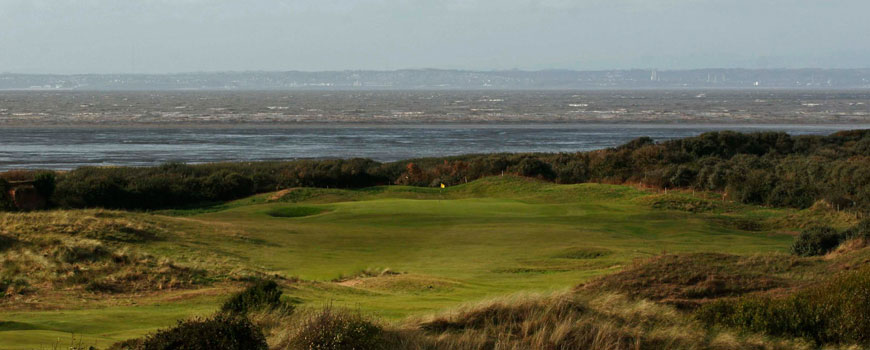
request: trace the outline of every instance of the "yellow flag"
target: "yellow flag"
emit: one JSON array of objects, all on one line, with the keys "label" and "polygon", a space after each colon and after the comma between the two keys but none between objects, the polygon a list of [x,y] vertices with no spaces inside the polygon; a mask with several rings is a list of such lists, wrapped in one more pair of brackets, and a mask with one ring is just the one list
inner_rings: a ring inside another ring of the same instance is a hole
[{"label": "yellow flag", "polygon": [[443,190],[445,188],[445,184],[441,183],[441,185],[440,185]]}]

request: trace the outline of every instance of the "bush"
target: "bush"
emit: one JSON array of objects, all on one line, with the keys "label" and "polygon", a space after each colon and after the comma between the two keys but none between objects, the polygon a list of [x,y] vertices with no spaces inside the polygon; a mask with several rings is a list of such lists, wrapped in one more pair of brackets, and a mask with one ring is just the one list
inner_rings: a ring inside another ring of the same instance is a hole
[{"label": "bush", "polygon": [[777,336],[789,336],[806,338],[820,344],[838,343],[843,344],[855,343],[863,345],[870,345],[870,267],[865,267],[859,270],[845,272],[821,284],[800,291],[784,298],[775,298],[754,296],[731,300],[722,300],[711,303],[701,308],[695,316],[709,324],[719,323],[754,332],[760,332]]},{"label": "bush", "polygon": [[532,158],[523,158],[516,167],[516,172],[520,175],[528,177],[538,177],[546,179],[552,179],[556,177],[550,164],[547,163],[536,157]]},{"label": "bush", "polygon": [[285,346],[290,349],[323,350],[359,350],[382,349],[387,348],[383,329],[358,313],[326,307],[305,320],[298,332],[291,337]]},{"label": "bush", "polygon": [[221,309],[222,312],[237,314],[246,314],[252,311],[265,310],[285,309],[287,311],[292,310],[292,306],[287,305],[280,300],[282,293],[277,283],[271,280],[259,280],[244,290],[234,295],[224,303]]},{"label": "bush", "polygon": [[261,330],[246,318],[233,315],[219,314],[211,318],[181,321],[173,328],[159,331],[146,337],[141,344],[133,344],[133,348],[139,350],[266,350],[268,346]]},{"label": "bush", "polygon": [[802,231],[795,239],[791,247],[792,254],[802,256],[809,256],[824,255],[838,246],[843,241],[843,236],[833,228],[827,227],[817,227]]},{"label": "bush", "polygon": [[34,176],[34,180],[33,185],[37,192],[47,200],[50,199],[54,192],[56,187],[56,177],[54,172],[44,171],[38,173]]}]

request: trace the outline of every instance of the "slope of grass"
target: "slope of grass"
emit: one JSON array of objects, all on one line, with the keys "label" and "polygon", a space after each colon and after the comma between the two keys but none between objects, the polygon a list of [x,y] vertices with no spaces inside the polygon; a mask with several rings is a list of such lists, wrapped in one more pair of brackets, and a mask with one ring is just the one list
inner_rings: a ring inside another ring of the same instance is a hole
[{"label": "slope of grass", "polygon": [[[563,290],[600,275],[621,271],[632,260],[667,253],[717,252],[740,255],[786,251],[793,237],[783,233],[798,230],[778,220],[798,213],[794,211],[727,204],[706,212],[652,205],[657,201],[643,199],[657,194],[625,186],[593,184],[557,185],[518,177],[494,177],[443,189],[390,186],[352,190],[303,188],[267,194],[204,209],[151,213],[112,213],[160,226],[159,239],[123,242],[145,253],[174,260],[178,265],[204,267],[214,281],[230,281],[263,274],[277,275],[294,282],[285,285],[286,298],[309,308],[328,304],[351,307],[392,320],[429,313],[465,303],[521,292],[548,292]],[[213,294],[181,294],[177,291],[117,295],[107,302],[85,290],[74,295],[57,296],[65,305],[40,309],[35,302],[28,309],[1,302],[0,348],[36,348],[50,337],[63,337],[72,332],[95,338],[99,344],[129,338],[175,322],[177,318],[217,307],[221,298]],[[762,223],[749,231],[724,221],[721,217]],[[48,287],[32,291],[28,298],[41,299]],[[394,273],[361,275],[361,271],[388,269]],[[113,323],[108,316],[132,320],[124,324]],[[80,216],[82,211],[68,211],[58,215]],[[234,284],[217,284],[215,288],[233,288]],[[12,218],[32,214],[5,214]]]}]

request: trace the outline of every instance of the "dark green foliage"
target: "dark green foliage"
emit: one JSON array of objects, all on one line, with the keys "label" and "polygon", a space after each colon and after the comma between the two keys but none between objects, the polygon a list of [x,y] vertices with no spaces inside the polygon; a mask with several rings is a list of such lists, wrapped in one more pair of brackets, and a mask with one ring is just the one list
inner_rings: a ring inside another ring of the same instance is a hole
[{"label": "dark green foliage", "polygon": [[246,318],[235,315],[219,314],[211,318],[181,321],[173,328],[159,331],[146,337],[141,343],[129,342],[132,349],[143,350],[264,350],[268,348],[265,338],[261,330]]},{"label": "dark green foliage", "polygon": [[240,198],[254,193],[254,183],[252,179],[231,171],[221,170],[206,177],[203,183],[204,192],[210,198],[221,200],[226,200]]},{"label": "dark green foliage", "polygon": [[632,182],[663,188],[678,187],[727,192],[731,200],[752,204],[806,208],[819,200],[825,200],[842,210],[870,213],[870,144],[870,130],[856,130],[825,136],[791,136],[782,133],[768,132],[745,134],[727,131],[705,133],[700,136],[656,143],[649,138],[640,138],[615,148],[589,152],[549,154],[494,154],[415,159],[390,163],[380,163],[365,159],[331,160],[306,160],[287,162],[224,163],[192,165],[172,163],[150,168],[119,167],[105,168],[85,167],[57,175],[57,188],[52,199],[53,204],[69,208],[98,207],[132,209],[150,209],[188,207],[197,204],[235,199],[262,192],[294,187],[357,188],[389,184],[421,186],[457,185],[483,177],[508,173],[540,178],[560,183],[599,182],[615,183]]},{"label": "dark green foliage", "polygon": [[54,172],[44,171],[36,174],[34,177],[33,185],[37,192],[45,198],[50,199],[55,191],[56,185],[56,176]]},{"label": "dark green foliage", "polygon": [[800,291],[786,297],[776,298],[757,296],[749,296],[731,300],[722,300],[711,303],[701,308],[696,314],[698,318],[710,324],[718,323],[754,332],[762,332],[770,335],[800,337],[812,340],[819,344],[833,343],[870,345],[870,268],[865,267],[856,271],[847,271],[827,281]]},{"label": "dark green foliage", "polygon": [[92,167],[83,167],[60,175],[53,200],[58,206],[70,208],[97,207],[127,209],[153,209],[192,206],[201,203],[210,203],[246,197],[259,192],[294,187],[362,187],[389,183],[389,179],[377,173],[381,165],[371,160],[352,159],[345,160],[239,163],[220,163],[193,165],[171,163],[151,168],[121,167],[102,168]]},{"label": "dark green foliage", "polygon": [[259,280],[244,290],[234,295],[222,305],[221,311],[226,313],[241,314],[246,314],[252,311],[282,309],[285,311],[292,311],[292,306],[287,305],[280,300],[282,293],[277,283],[271,280]]},{"label": "dark green foliage", "polygon": [[354,312],[327,307],[312,315],[306,320],[298,332],[289,341],[286,348],[304,350],[358,350],[387,349],[384,333],[382,328],[358,313]]},{"label": "dark green foliage", "polygon": [[843,240],[843,236],[835,229],[828,227],[815,227],[803,231],[797,236],[792,244],[791,249],[793,254],[801,256],[809,256],[824,255],[838,246]]},{"label": "dark green foliage", "polygon": [[516,167],[516,171],[520,176],[534,177],[538,177],[546,179],[553,179],[555,176],[551,166],[547,163],[537,158],[523,158]]},{"label": "dark green foliage", "polygon": [[815,200],[815,192],[812,185],[805,183],[800,183],[792,181],[782,181],[774,187],[771,190],[767,196],[766,203],[773,206],[782,207],[792,207],[803,208],[810,207]]}]

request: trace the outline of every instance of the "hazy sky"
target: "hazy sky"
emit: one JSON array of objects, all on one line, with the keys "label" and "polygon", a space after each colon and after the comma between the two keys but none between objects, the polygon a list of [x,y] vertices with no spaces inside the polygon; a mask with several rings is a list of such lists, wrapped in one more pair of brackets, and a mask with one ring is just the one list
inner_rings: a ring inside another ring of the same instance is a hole
[{"label": "hazy sky", "polygon": [[191,71],[396,69],[411,68],[502,69],[582,69],[658,68],[663,69],[720,67],[772,68],[817,67],[825,68],[870,67],[870,0],[340,0],[0,0],[0,72],[59,73],[154,73]]}]

